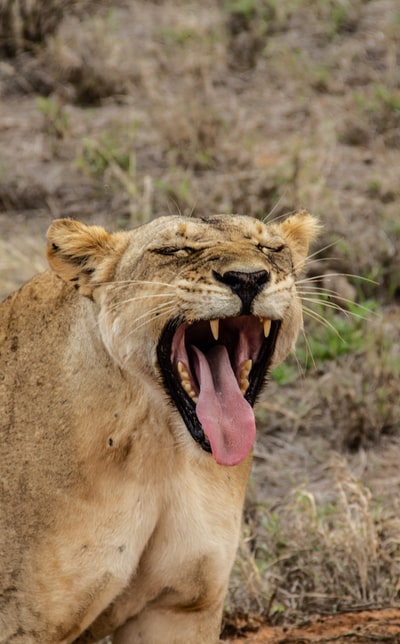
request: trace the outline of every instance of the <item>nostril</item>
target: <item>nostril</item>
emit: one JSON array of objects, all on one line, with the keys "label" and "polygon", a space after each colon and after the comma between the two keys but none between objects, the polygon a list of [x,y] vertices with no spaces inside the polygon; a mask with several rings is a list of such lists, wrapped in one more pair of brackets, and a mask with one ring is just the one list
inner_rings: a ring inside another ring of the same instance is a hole
[{"label": "nostril", "polygon": [[269,279],[270,275],[268,271],[264,270],[254,272],[228,271],[221,275],[215,271],[213,271],[215,279],[231,287],[233,290],[243,288],[260,289]]},{"label": "nostril", "polygon": [[228,271],[222,274],[222,275],[215,271],[213,271],[213,275],[216,280],[230,287],[233,292],[239,296],[242,301],[244,309],[250,311],[251,304],[254,299],[268,281],[270,277],[269,271],[264,270],[252,272],[232,271]]}]

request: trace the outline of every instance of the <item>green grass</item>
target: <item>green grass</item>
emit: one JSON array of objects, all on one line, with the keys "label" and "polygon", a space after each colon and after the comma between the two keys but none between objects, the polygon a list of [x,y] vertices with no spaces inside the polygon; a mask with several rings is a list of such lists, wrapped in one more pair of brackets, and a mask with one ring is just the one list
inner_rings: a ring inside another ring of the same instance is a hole
[{"label": "green grass", "polygon": [[326,299],[320,299],[319,303],[313,306],[308,315],[310,324],[306,326],[306,333],[300,336],[297,344],[295,357],[291,356],[271,373],[276,382],[283,385],[291,384],[304,373],[313,367],[318,368],[323,362],[336,360],[345,355],[366,350],[370,344],[374,342],[374,336],[367,330],[369,316],[376,314],[378,307],[377,301],[373,299],[363,301],[362,304],[348,303],[348,310],[339,311],[331,308],[332,304]]},{"label": "green grass", "polygon": [[70,118],[63,105],[55,99],[50,97],[39,96],[37,99],[37,106],[39,111],[43,118],[43,126],[46,133],[51,136],[61,139],[64,139],[69,130],[70,126]]}]

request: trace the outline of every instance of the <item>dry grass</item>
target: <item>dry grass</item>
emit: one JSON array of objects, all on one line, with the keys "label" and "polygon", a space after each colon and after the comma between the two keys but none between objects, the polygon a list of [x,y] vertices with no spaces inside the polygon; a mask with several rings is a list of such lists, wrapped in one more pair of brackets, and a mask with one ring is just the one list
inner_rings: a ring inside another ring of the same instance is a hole
[{"label": "dry grass", "polygon": [[41,272],[47,268],[47,263],[44,250],[45,246],[43,237],[30,237],[24,236],[22,243],[19,235],[6,240],[0,239],[0,299],[2,299],[14,290],[17,284],[27,281],[33,274]]},{"label": "dry grass", "polygon": [[85,4],[85,0],[47,0],[43,2],[39,0],[1,0],[0,5],[0,51],[9,56],[14,56],[19,52],[27,50],[33,50],[49,36],[54,33],[64,17],[79,6],[81,7]]},{"label": "dry grass", "polygon": [[400,519],[397,513],[398,507],[388,510],[372,498],[371,491],[352,474],[345,459],[334,454],[326,466],[325,485],[330,485],[323,492],[315,490],[315,486],[304,484],[291,490],[288,496],[278,502],[274,508],[256,507],[253,517],[247,522],[231,584],[231,592],[226,614],[226,623],[236,622],[238,613],[263,616],[273,622],[292,621],[314,612],[331,614],[345,609],[395,604],[399,599],[399,585]]}]

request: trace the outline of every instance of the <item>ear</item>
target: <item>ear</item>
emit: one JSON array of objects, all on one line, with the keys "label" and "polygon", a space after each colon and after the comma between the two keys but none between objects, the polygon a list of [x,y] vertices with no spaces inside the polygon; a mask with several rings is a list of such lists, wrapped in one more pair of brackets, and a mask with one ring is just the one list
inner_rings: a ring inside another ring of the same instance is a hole
[{"label": "ear", "polygon": [[82,294],[90,297],[93,291],[94,284],[111,279],[115,265],[127,245],[126,236],[122,233],[110,234],[100,226],[89,226],[70,219],[59,219],[53,221],[47,232],[48,243],[47,248],[47,255],[50,266],[64,281],[73,284]]},{"label": "ear", "polygon": [[305,210],[302,210],[289,217],[278,226],[280,235],[284,238],[291,251],[293,259],[293,268],[296,275],[300,273],[304,265],[305,260],[307,256],[310,244],[315,240],[321,227],[316,218],[312,216]]}]

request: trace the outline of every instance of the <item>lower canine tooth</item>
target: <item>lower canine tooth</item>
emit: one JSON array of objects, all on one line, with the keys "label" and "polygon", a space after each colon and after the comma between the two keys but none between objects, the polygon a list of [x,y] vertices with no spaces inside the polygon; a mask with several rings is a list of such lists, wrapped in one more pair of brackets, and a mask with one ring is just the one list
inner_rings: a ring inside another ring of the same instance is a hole
[{"label": "lower canine tooth", "polygon": [[264,336],[267,338],[269,335],[271,327],[271,320],[269,319],[264,319],[263,324]]}]

